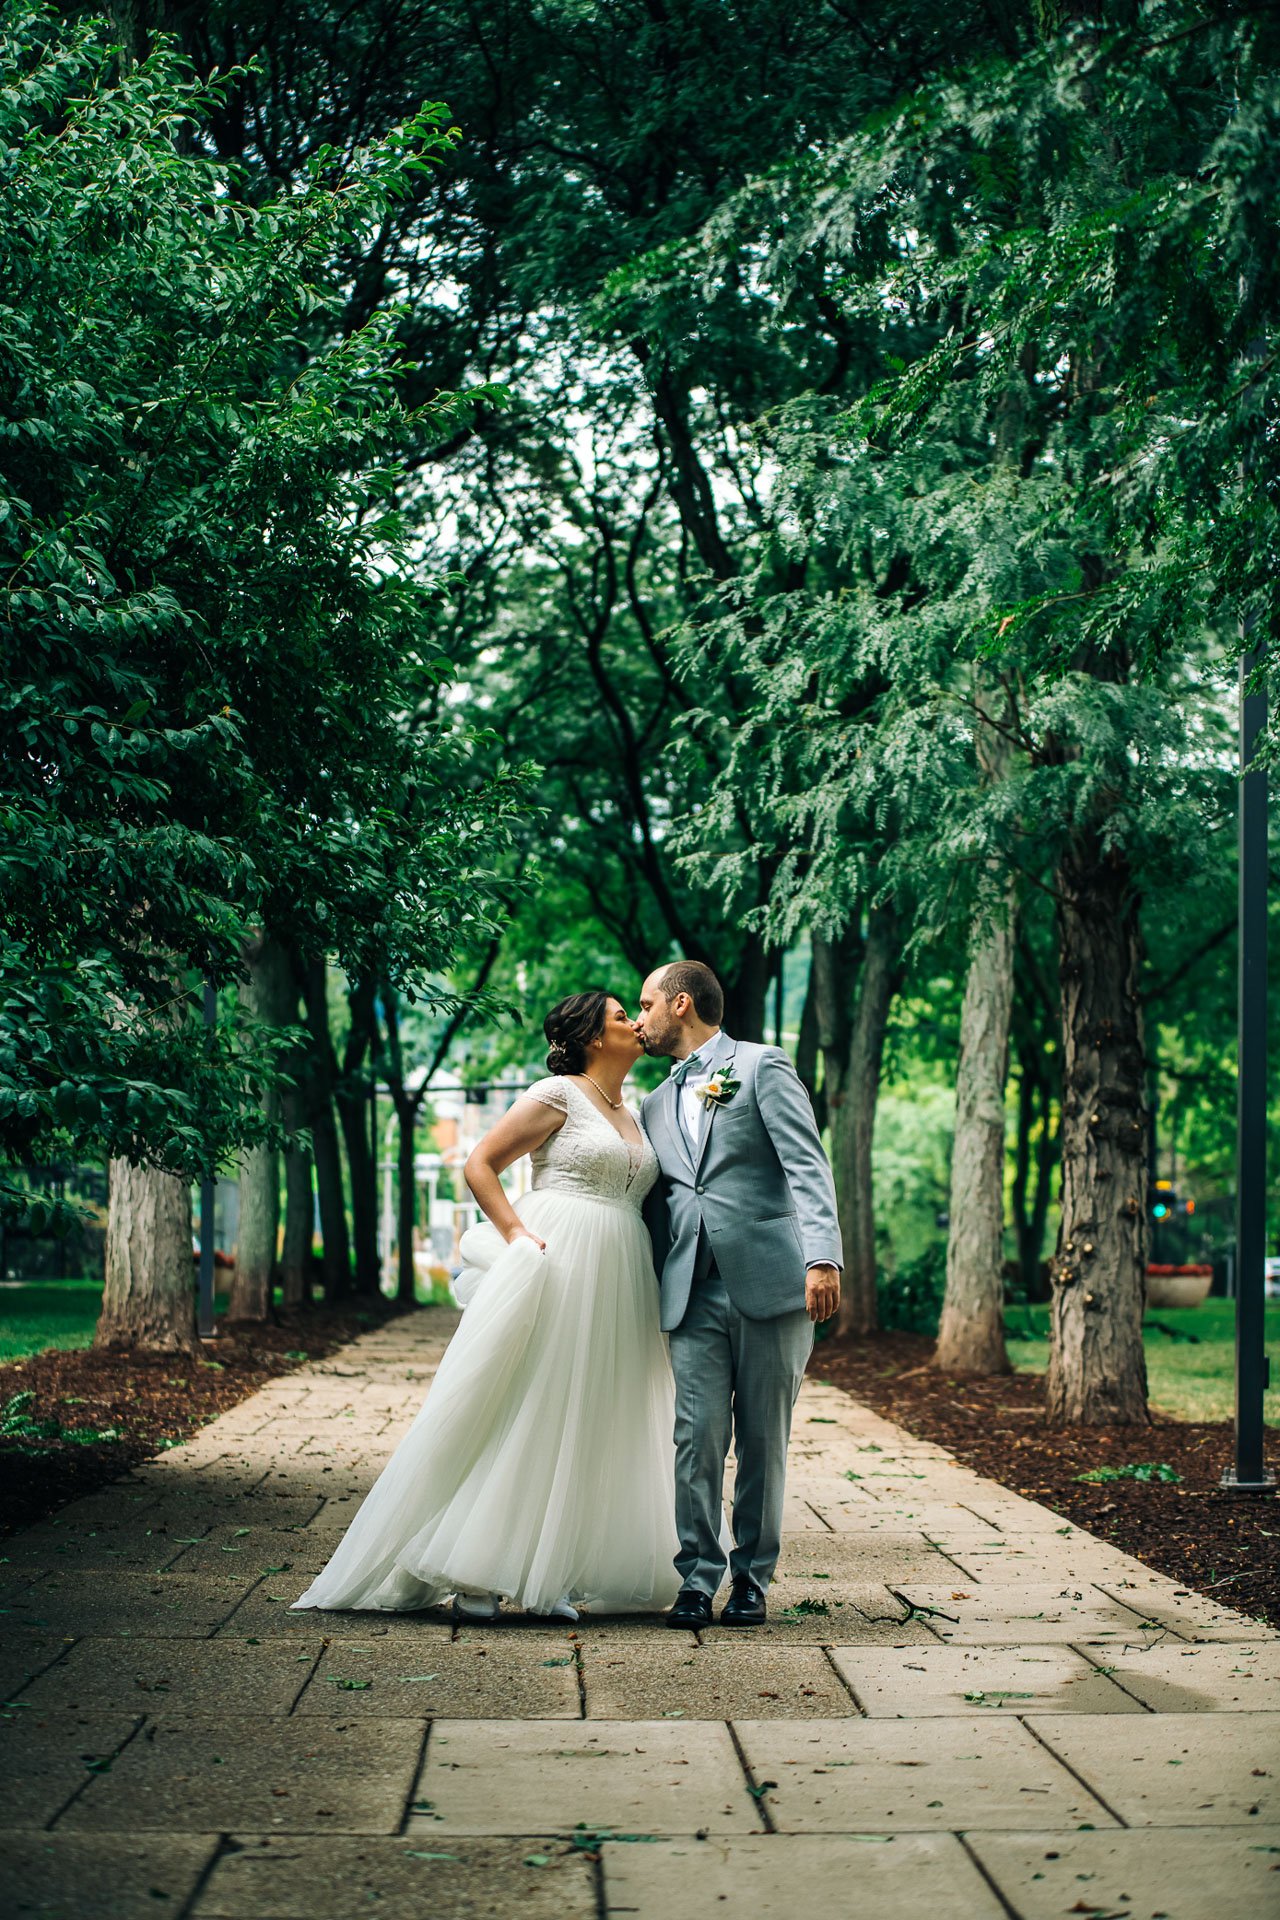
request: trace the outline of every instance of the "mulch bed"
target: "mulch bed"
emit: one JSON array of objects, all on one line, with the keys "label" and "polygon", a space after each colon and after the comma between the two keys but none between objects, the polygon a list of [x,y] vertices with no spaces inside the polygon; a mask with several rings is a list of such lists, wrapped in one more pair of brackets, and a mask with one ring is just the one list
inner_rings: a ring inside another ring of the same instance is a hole
[{"label": "mulch bed", "polygon": [[106,1484],[167,1446],[181,1441],[272,1379],[311,1359],[320,1358],[402,1311],[393,1303],[359,1300],[331,1308],[319,1304],[277,1313],[272,1323],[231,1329],[220,1321],[216,1340],[192,1356],[52,1350],[0,1366],[0,1409],[28,1391],[35,1397],[20,1410],[26,1420],[88,1431],[116,1430],[121,1438],[95,1443],[66,1438],[0,1437],[0,1536],[26,1526]]},{"label": "mulch bed", "polygon": [[[1058,1430],[1044,1425],[1045,1383],[1042,1375],[1017,1374],[996,1378],[950,1378],[930,1366],[934,1342],[925,1335],[885,1332],[862,1342],[823,1340],[810,1363],[814,1377],[830,1381],[921,1438],[942,1444],[968,1465],[1061,1515],[1211,1599],[1280,1628],[1280,1498],[1224,1493],[1217,1481],[1235,1457],[1231,1424],[1184,1422],[1156,1414],[1150,1426]],[[1096,1467],[1163,1462],[1179,1474],[1180,1483],[1119,1481],[1082,1485],[1075,1476]],[[1268,1467],[1280,1468],[1280,1431],[1267,1428]]]}]

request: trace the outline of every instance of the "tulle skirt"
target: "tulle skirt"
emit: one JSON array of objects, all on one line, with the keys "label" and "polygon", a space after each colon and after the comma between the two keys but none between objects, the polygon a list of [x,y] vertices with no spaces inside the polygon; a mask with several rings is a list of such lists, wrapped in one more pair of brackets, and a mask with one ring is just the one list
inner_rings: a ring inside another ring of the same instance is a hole
[{"label": "tulle skirt", "polygon": [[675,1571],[673,1388],[648,1235],[636,1207],[544,1187],[521,1198],[520,1218],[547,1243],[545,1255],[527,1238],[507,1245],[487,1221],[464,1236],[459,1296],[469,1302],[415,1422],[370,1492],[329,1563],[296,1604],[296,1608],[407,1610],[431,1605],[456,1592],[497,1592],[538,1613],[565,1595],[597,1612],[651,1610],[668,1606],[680,1586]]}]

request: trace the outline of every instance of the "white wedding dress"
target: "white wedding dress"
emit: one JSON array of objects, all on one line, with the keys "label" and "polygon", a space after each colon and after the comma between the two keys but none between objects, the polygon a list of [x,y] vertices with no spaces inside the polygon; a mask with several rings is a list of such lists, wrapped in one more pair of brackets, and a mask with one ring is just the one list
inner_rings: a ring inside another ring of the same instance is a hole
[{"label": "white wedding dress", "polygon": [[566,1114],[564,1124],[532,1155],[533,1188],[516,1206],[522,1221],[546,1243],[545,1255],[526,1237],[508,1245],[487,1221],[464,1235],[458,1293],[467,1306],[415,1422],[373,1487],[331,1559],[295,1608],[408,1610],[429,1606],[456,1592],[499,1593],[535,1612],[545,1612],[564,1597],[598,1612],[657,1610],[675,1597],[673,1385],[665,1341],[659,1330],[659,1294],[640,1205],[657,1178],[657,1158],[647,1139],[629,1145],[574,1082],[558,1077],[537,1081],[526,1094]]}]

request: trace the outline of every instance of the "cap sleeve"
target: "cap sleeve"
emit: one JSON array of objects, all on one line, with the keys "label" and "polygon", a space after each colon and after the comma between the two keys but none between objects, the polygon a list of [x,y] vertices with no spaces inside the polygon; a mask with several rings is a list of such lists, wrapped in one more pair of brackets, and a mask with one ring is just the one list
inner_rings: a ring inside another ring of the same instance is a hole
[{"label": "cap sleeve", "polygon": [[563,1113],[568,1113],[568,1091],[564,1077],[553,1076],[537,1080],[522,1091],[522,1097],[530,1097]]}]

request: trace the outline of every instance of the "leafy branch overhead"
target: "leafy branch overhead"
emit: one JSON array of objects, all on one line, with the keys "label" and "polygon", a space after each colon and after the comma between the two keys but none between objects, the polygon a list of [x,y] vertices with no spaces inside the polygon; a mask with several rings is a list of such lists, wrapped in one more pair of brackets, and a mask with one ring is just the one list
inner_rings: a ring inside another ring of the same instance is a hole
[{"label": "leafy branch overhead", "polygon": [[344,332],[341,265],[458,140],[444,107],[430,106],[358,151],[317,150],[302,178],[271,194],[250,193],[244,170],[205,157],[199,131],[225,104],[234,73],[204,84],[165,46],[123,71],[99,23],[66,26],[50,10],[10,4],[0,17],[0,58],[12,80],[0,101],[3,195],[0,205],[0,579],[7,636],[0,695],[6,744],[0,847],[7,912],[0,940],[0,1135],[11,1160],[49,1159],[62,1142],[188,1171],[264,1130],[256,1095],[294,1036],[225,1023],[210,1042],[195,1021],[200,981],[234,982],[253,929],[265,923],[309,953],[424,993],[461,941],[485,935],[501,912],[492,873],[524,791],[522,770],[500,761],[439,695],[447,665],[434,638],[438,587],[424,574],[402,506],[407,458],[504,397],[489,384],[408,404],[401,395],[416,373],[390,304]]}]

